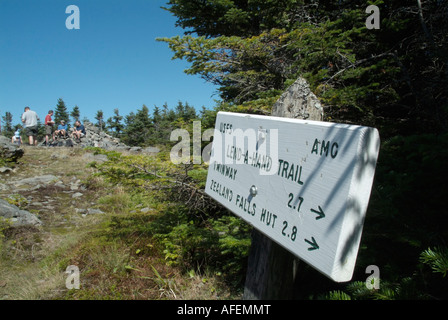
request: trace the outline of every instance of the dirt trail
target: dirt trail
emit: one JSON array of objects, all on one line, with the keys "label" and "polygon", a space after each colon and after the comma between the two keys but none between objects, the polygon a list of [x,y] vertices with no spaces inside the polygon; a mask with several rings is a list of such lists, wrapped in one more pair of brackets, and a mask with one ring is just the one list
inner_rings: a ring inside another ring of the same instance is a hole
[{"label": "dirt trail", "polygon": [[42,222],[42,227],[19,227],[6,230],[1,249],[0,268],[0,299],[43,299],[56,296],[65,290],[65,274],[58,265],[58,260],[55,255],[66,250],[99,221],[102,212],[96,208],[96,200],[100,197],[99,192],[86,188],[86,183],[94,171],[86,166],[90,162],[96,160],[94,155],[82,149],[74,148],[56,148],[34,147],[25,146],[25,154],[13,171],[0,175],[0,198],[14,203],[22,209],[37,215]]}]

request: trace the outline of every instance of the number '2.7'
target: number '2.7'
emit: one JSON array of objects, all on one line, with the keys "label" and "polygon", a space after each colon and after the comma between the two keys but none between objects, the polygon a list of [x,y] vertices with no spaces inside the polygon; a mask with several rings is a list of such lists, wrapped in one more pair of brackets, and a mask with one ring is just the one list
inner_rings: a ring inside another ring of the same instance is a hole
[{"label": "number '2.7'", "polygon": [[303,197],[298,197],[296,201],[294,201],[294,195],[293,193],[289,193],[289,200],[287,206],[293,209],[298,211],[296,212],[299,212],[302,204],[304,200]]}]

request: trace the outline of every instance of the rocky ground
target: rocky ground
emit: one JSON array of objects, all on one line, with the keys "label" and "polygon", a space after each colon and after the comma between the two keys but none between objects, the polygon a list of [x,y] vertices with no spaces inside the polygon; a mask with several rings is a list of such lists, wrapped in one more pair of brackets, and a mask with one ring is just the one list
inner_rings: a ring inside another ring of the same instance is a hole
[{"label": "rocky ground", "polygon": [[[138,194],[133,198],[122,186],[113,184],[95,175],[96,171],[89,163],[106,161],[106,155],[95,154],[90,148],[74,147],[36,147],[24,146],[24,155],[12,167],[8,165],[0,173],[0,213],[11,212],[6,224],[4,219],[0,218],[0,300],[99,299],[128,300],[187,299],[216,299],[233,295],[221,282],[219,275],[197,273],[191,269],[187,274],[175,266],[168,265],[159,243],[154,241],[149,230],[151,222],[162,212],[165,205],[157,202],[149,195]],[[73,266],[80,267],[80,289],[70,290],[67,285],[68,271]]]},{"label": "rocky ground", "polygon": [[100,195],[98,191],[86,189],[86,184],[91,175],[93,170],[87,167],[88,163],[94,161],[104,161],[104,155],[97,155],[80,148],[56,148],[23,146],[25,154],[12,169],[0,173],[0,209],[3,215],[10,211],[9,222],[15,227],[6,229],[6,238],[3,242],[3,256],[0,260],[0,299],[30,299],[43,298],[35,295],[45,291],[37,288],[42,285],[51,286],[63,279],[63,273],[56,269],[46,275],[41,272],[48,272],[48,268],[42,268],[42,261],[55,251],[67,245],[73,235],[82,236],[80,230],[87,230],[99,220],[94,217],[104,214],[98,207],[96,201]]},{"label": "rocky ground", "polygon": [[98,212],[88,207],[88,203],[95,206],[95,202],[81,201],[85,198],[86,189],[81,180],[87,170],[86,164],[93,161],[102,161],[107,158],[103,155],[97,155],[78,149],[59,148],[55,149],[45,148],[35,148],[25,147],[27,156],[15,168],[2,173],[0,181],[0,198],[15,205],[24,211],[32,212],[39,219],[34,219],[23,216],[23,219],[11,219],[15,225],[31,225],[38,226],[47,223],[50,216],[54,216],[56,212],[63,214],[74,208],[75,212],[82,214],[89,212]]},{"label": "rocky ground", "polygon": [[[98,147],[107,150],[114,150],[120,152],[140,153],[148,155],[152,155],[157,154],[160,150],[155,147],[148,147],[144,148],[135,146],[133,147],[128,146],[123,143],[117,138],[112,136],[101,130],[93,124],[86,120],[84,123],[86,135],[79,140],[75,139],[70,135],[64,138],[60,138],[56,141],[50,141],[49,145],[52,147],[64,146],[85,148],[86,147]],[[40,148],[45,146],[45,140],[39,144]]]}]

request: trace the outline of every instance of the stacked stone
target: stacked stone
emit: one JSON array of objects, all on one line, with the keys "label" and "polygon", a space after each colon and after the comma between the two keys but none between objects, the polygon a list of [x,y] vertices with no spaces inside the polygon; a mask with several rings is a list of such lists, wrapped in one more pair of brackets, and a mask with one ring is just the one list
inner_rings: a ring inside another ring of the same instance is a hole
[{"label": "stacked stone", "polygon": [[127,151],[135,153],[143,153],[151,155],[156,154],[160,151],[158,148],[152,147],[143,148],[141,147],[134,147],[128,146],[120,141],[120,139],[112,136],[101,130],[89,121],[85,121],[84,124],[86,135],[79,140],[74,139],[71,137],[59,140],[60,143],[56,143],[55,146],[83,147],[98,147],[107,150],[123,151]]}]

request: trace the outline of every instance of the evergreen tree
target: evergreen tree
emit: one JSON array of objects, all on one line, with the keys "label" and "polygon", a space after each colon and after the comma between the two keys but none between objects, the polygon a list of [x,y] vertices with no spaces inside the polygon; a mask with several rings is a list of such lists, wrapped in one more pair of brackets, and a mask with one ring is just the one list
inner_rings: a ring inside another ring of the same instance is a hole
[{"label": "evergreen tree", "polygon": [[152,125],[152,121],[149,114],[149,110],[146,105],[143,105],[141,109],[139,109],[135,115],[132,111],[128,116],[125,117],[126,128],[124,132],[123,142],[135,146],[145,146],[151,137]]},{"label": "evergreen tree", "polygon": [[13,117],[11,113],[7,111],[6,111],[4,116],[2,116],[2,117],[4,124],[1,131],[2,135],[6,136],[7,137],[13,137],[11,136],[15,133],[14,132],[12,125],[12,121]]},{"label": "evergreen tree", "polygon": [[203,128],[214,128],[215,126],[217,112],[216,108],[215,110],[211,110],[207,109],[203,106],[200,112],[200,118]]},{"label": "evergreen tree", "polygon": [[96,127],[97,125],[100,129],[101,132],[103,129],[104,124],[103,119],[103,112],[102,110],[98,110],[96,114],[95,118],[97,121]]},{"label": "evergreen tree", "polygon": [[80,119],[80,111],[78,106],[76,104],[75,106],[70,114],[70,115],[74,120],[75,122]]},{"label": "evergreen tree", "polygon": [[138,144],[139,140],[139,131],[135,124],[135,122],[136,116],[134,112],[130,112],[129,114],[125,116],[124,120],[125,124],[125,128],[123,132],[123,134],[122,141],[126,144],[132,146],[134,146]]},{"label": "evergreen tree", "polygon": [[62,98],[59,98],[56,106],[54,116],[54,120],[57,128],[58,124],[59,125],[61,120],[64,120],[68,125],[69,123],[69,116],[66,105]]},{"label": "evergreen tree", "polygon": [[[199,75],[218,86],[222,99],[236,110],[269,114],[272,104],[285,89],[300,76],[305,77],[313,90],[324,103],[327,117],[342,122],[355,122],[374,126],[387,125],[388,134],[393,134],[399,130],[441,131],[447,129],[448,81],[446,74],[448,67],[448,41],[447,2],[396,1],[382,2],[347,1],[329,2],[292,0],[276,1],[254,1],[172,0],[167,9],[178,17],[177,25],[188,29],[187,36],[159,39],[168,43],[174,54],[174,58],[185,59],[192,64],[185,72]],[[379,30],[369,30],[366,26],[366,9],[369,4],[379,5],[381,15],[381,24]]]},{"label": "evergreen tree", "polygon": [[156,131],[159,126],[157,125],[160,123],[162,119],[162,114],[161,116],[159,107],[155,106],[154,105],[153,116],[153,122],[156,129]]},{"label": "evergreen tree", "polygon": [[171,132],[174,128],[176,119],[175,111],[169,109],[168,105],[165,103],[160,110],[156,105],[153,112],[153,129],[152,138],[150,142],[153,144],[165,144],[169,141]]},{"label": "evergreen tree", "polygon": [[185,121],[189,121],[197,119],[196,108],[195,110],[194,106],[190,106],[188,102],[185,102],[184,109],[184,113],[183,118],[184,116]]},{"label": "evergreen tree", "polygon": [[[363,237],[363,243],[358,259],[359,270],[355,271],[365,280],[365,265],[374,264],[387,269],[382,275],[382,290],[366,292],[364,283],[354,283],[346,287],[350,295],[340,291],[333,291],[332,298],[375,298],[379,299],[416,298],[446,298],[448,255],[445,207],[446,193],[443,188],[446,166],[444,162],[447,142],[448,78],[448,1],[320,1],[284,0],[278,1],[244,0],[171,0],[167,9],[178,18],[177,25],[187,29],[185,36],[159,39],[168,43],[176,59],[184,59],[191,64],[186,74],[198,75],[218,86],[222,101],[215,111],[202,111],[202,118],[211,125],[217,110],[270,114],[272,105],[283,91],[299,77],[304,77],[325,106],[326,120],[375,126],[380,130],[383,141]],[[381,14],[380,29],[367,29],[367,5],[378,5]],[[323,283],[321,275],[308,272],[301,281],[310,282],[301,286],[305,293],[314,292],[317,282]],[[173,117],[185,114],[184,106],[178,105]],[[173,110],[164,109],[166,115]]]},{"label": "evergreen tree", "polygon": [[163,130],[164,129],[164,125],[162,115],[161,116],[159,107],[155,106],[154,105],[153,116],[153,130],[152,135],[153,139],[152,143],[156,143],[163,135],[162,129]]},{"label": "evergreen tree", "polygon": [[[260,33],[265,30],[273,28],[278,28],[289,27],[294,21],[295,15],[299,6],[304,5],[304,1],[290,0],[279,0],[275,1],[257,0],[228,0],[224,1],[208,0],[171,0],[167,3],[169,7],[165,8],[175,15],[178,19],[176,25],[186,29],[186,34],[191,34],[195,33],[201,36],[211,37],[228,36],[234,36],[249,37]],[[312,1],[313,4],[318,1]]]},{"label": "evergreen tree", "polygon": [[166,101],[162,107],[162,116],[163,118],[167,118],[167,117],[169,110],[167,103],[166,104]]},{"label": "evergreen tree", "polygon": [[124,128],[124,125],[120,122],[123,120],[123,116],[121,116],[119,115],[119,111],[116,107],[116,109],[114,109],[114,116],[108,118],[107,123],[107,127],[112,133],[115,137],[119,137]]},{"label": "evergreen tree", "polygon": [[176,117],[176,112],[175,114],[174,110],[170,109],[166,101],[162,107],[161,115],[162,119],[162,121],[174,121]]},{"label": "evergreen tree", "polygon": [[[124,117],[124,124],[121,138],[124,143],[135,146],[144,146],[157,144],[160,145],[165,145],[170,143],[170,135],[172,131],[177,128],[182,128],[191,129],[190,122],[196,120],[197,116],[195,108],[187,103],[178,102],[174,110],[170,109],[166,103],[161,108],[154,106],[152,117],[147,106],[143,105],[136,113],[132,112]],[[110,128],[113,120],[109,118],[108,122]]]},{"label": "evergreen tree", "polygon": [[194,119],[197,117],[195,108],[194,107],[189,105],[186,101],[185,104],[180,101],[179,101],[175,109],[175,116],[177,119],[181,119],[186,122],[190,120]]},{"label": "evergreen tree", "polygon": [[39,119],[38,122],[38,128],[37,141],[45,141],[44,138],[45,140],[46,131],[44,123]]},{"label": "evergreen tree", "polygon": [[136,117],[136,121],[141,128],[146,131],[152,126],[152,119],[151,119],[148,107],[145,105],[143,105],[141,109],[137,110]]}]

